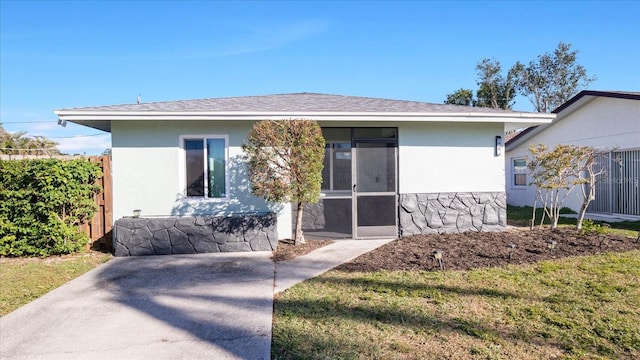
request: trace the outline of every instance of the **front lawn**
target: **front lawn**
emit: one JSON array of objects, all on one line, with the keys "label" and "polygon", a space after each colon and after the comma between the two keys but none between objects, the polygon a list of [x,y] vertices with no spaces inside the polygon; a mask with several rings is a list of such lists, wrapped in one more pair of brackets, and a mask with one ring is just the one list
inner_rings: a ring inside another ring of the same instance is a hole
[{"label": "front lawn", "polygon": [[621,253],[610,253],[540,262],[535,264],[457,271],[396,271],[352,272],[335,270],[291,288],[274,300],[272,359],[607,359],[640,359],[640,249]]},{"label": "front lawn", "polygon": [[[528,227],[530,223],[529,222],[532,216],[533,208],[529,206],[524,206],[522,207],[507,205],[507,214],[508,224],[510,225],[522,227]],[[603,224],[605,223],[609,225],[611,233],[626,236],[633,236],[639,232],[640,232],[640,220],[635,221],[608,222],[602,221],[594,221],[595,224]],[[575,227],[577,220],[578,219],[561,216],[558,222],[559,226]],[[536,208],[536,224],[539,224],[539,220],[541,219],[543,210],[540,208]],[[561,208],[561,214],[575,214],[575,212],[568,208]],[[550,224],[549,218],[545,217],[545,224]]]},{"label": "front lawn", "polygon": [[4,315],[81,275],[112,258],[110,254],[90,252],[61,256],[55,256],[47,258],[0,258],[0,316]]}]

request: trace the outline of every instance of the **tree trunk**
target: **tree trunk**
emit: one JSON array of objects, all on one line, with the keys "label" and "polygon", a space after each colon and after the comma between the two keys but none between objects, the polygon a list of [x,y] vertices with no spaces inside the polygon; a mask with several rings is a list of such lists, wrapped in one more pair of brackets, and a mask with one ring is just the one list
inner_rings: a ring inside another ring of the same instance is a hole
[{"label": "tree trunk", "polygon": [[[580,209],[576,226],[577,230],[580,230],[582,227],[582,222],[584,218],[586,211],[591,201],[595,199],[595,189],[596,179],[595,175],[591,174],[590,178],[590,182],[588,183],[589,189],[588,194],[585,195]],[[581,185],[584,186],[586,185]]]},{"label": "tree trunk", "polygon": [[576,226],[577,230],[581,230],[582,226],[582,222],[583,222],[587,207],[589,202],[587,201],[585,201],[581,206],[578,216],[577,222]]},{"label": "tree trunk", "polygon": [[535,225],[536,216],[537,198],[538,197],[536,193],[536,195],[534,199],[533,209],[532,216],[530,223],[530,230],[533,230]]},{"label": "tree trunk", "polygon": [[557,227],[559,215],[558,200],[559,195],[559,191],[557,188],[554,195],[552,195],[552,206],[551,210],[552,216],[550,217],[551,223],[551,231],[555,231]]},{"label": "tree trunk", "polygon": [[547,215],[548,211],[547,207],[548,205],[548,201],[549,195],[547,192],[544,199],[541,199],[541,200],[543,204],[543,209],[541,218],[538,229],[541,230],[543,226],[545,218]]},{"label": "tree trunk", "polygon": [[298,202],[297,209],[296,223],[296,227],[294,237],[294,243],[296,246],[305,243],[305,241],[302,229],[303,206],[303,202]]}]

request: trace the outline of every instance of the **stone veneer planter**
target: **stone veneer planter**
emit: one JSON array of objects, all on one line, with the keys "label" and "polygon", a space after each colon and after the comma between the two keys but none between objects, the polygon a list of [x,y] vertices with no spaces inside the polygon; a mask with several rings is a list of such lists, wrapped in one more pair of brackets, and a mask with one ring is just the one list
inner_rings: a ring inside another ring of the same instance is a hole
[{"label": "stone veneer planter", "polygon": [[399,199],[399,228],[401,236],[419,234],[456,233],[470,231],[501,231],[506,229],[506,196],[504,192],[479,193],[472,192],[454,193],[400,194]]},{"label": "stone veneer planter", "polygon": [[276,249],[277,241],[276,218],[274,214],[261,214],[259,215],[243,215],[228,217],[200,217],[136,218],[123,218],[116,221],[114,225],[114,256],[129,256],[202,253],[222,252],[257,251],[271,251]]}]

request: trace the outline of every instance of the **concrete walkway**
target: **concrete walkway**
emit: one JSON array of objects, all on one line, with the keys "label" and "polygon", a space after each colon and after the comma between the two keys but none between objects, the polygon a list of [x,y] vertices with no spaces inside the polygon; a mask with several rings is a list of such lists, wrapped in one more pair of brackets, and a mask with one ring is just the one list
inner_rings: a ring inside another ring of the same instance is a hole
[{"label": "concrete walkway", "polygon": [[[640,220],[640,217],[636,216],[628,215],[613,215],[601,214],[585,213],[585,219],[588,219],[600,221],[612,223],[616,222],[629,221],[636,221]],[[562,214],[559,216],[563,217],[577,219],[579,214]]]},{"label": "concrete walkway", "polygon": [[336,240],[334,243],[316,250],[310,253],[288,261],[276,263],[276,268],[274,290],[274,294],[281,292],[298,283],[319,275],[343,263],[351,260],[363,254],[373,250],[393,240],[391,239],[383,240]]},{"label": "concrete walkway", "polygon": [[270,359],[273,295],[386,243],[391,240],[342,240],[291,261],[277,263],[271,262],[271,252],[241,253],[227,253],[116,258],[77,278],[0,319],[0,359],[9,359]]}]

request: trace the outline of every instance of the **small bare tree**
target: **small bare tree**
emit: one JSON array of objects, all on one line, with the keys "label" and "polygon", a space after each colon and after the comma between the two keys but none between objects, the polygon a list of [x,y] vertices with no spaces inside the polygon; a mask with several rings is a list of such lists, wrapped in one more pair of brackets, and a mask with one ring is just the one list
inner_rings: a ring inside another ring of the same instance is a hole
[{"label": "small bare tree", "polygon": [[545,216],[549,216],[552,222],[551,226],[552,230],[556,228],[562,204],[572,190],[577,187],[581,190],[582,202],[579,212],[576,226],[578,230],[582,228],[582,222],[590,202],[594,200],[596,184],[606,172],[606,166],[603,160],[607,160],[607,154],[612,150],[608,149],[598,149],[590,146],[558,145],[551,151],[547,150],[543,143],[529,147],[532,158],[528,163],[530,174],[533,179],[532,184],[536,186],[536,199],[534,203],[534,212],[532,220],[532,227],[535,220],[535,204],[539,199],[544,209],[540,225],[542,226]]},{"label": "small bare tree", "polygon": [[297,213],[295,237],[295,245],[305,242],[302,229],[303,204],[309,202],[314,203],[319,200],[321,185],[325,142],[319,125],[314,120],[300,119],[288,119],[284,120],[268,120],[256,122],[249,134],[247,142],[242,146],[249,164],[249,177],[252,184],[252,193],[269,201],[279,203],[287,201],[297,203]]},{"label": "small bare tree", "polygon": [[581,190],[583,200],[579,212],[576,227],[579,231],[582,227],[582,223],[587,209],[591,201],[595,200],[595,193],[596,185],[602,176],[606,174],[607,166],[605,162],[609,160],[607,155],[613,150],[609,149],[602,149],[586,146],[577,146],[574,151],[575,153],[575,167],[573,176],[577,179],[577,183],[582,186],[578,186]]},{"label": "small bare tree", "polygon": [[543,207],[543,214],[539,225],[542,226],[545,216],[549,216],[552,230],[556,230],[562,206],[567,197],[578,183],[574,175],[576,174],[575,153],[575,146],[565,145],[558,145],[552,150],[548,150],[544,144],[539,144],[530,146],[529,150],[531,158],[527,165],[531,176],[533,180],[531,184],[536,186],[536,198],[539,199]]}]

